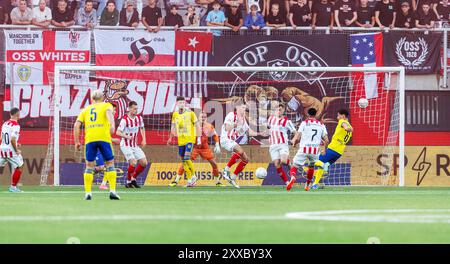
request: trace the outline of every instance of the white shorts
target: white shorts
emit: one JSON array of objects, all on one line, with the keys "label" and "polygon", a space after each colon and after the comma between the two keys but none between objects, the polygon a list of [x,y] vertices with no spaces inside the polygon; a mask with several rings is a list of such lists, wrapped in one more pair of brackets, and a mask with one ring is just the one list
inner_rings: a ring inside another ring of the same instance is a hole
[{"label": "white shorts", "polygon": [[146,158],[145,154],[140,147],[134,147],[120,146],[120,148],[125,157],[126,160],[129,161],[132,159],[139,160],[145,158]]},{"label": "white shorts", "polygon": [[275,144],[270,146],[269,151],[272,161],[281,159],[281,156],[284,155],[289,155],[289,146],[286,144]]},{"label": "white shorts", "polygon": [[236,142],[230,139],[221,139],[220,142],[221,147],[230,152],[233,152],[235,147],[238,145]]},{"label": "white shorts", "polygon": [[302,152],[297,152],[293,160],[293,164],[299,166],[307,166],[314,165],[315,162],[319,160],[319,154],[306,154]]},{"label": "white shorts", "polygon": [[10,163],[12,165],[13,169],[20,167],[24,164],[23,160],[22,155],[16,155],[16,156],[5,158],[1,158],[0,156],[0,167],[4,167],[7,163]]}]

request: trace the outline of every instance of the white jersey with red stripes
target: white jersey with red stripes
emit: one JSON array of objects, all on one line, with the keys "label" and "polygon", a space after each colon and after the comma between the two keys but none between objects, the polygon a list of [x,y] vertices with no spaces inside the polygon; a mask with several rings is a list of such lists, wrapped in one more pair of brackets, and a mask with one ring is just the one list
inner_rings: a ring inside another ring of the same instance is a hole
[{"label": "white jersey with red stripes", "polygon": [[[239,117],[235,112],[231,112],[226,115],[222,128],[221,133],[221,140],[231,140],[235,141],[238,137],[245,135],[245,133],[249,130],[249,126],[247,122],[245,117]],[[226,124],[234,126],[235,123],[237,123],[237,126],[229,131],[226,131]]]},{"label": "white jersey with red stripes", "polygon": [[321,122],[315,119],[305,119],[301,124],[298,130],[299,133],[301,133],[301,138],[299,146],[299,151],[306,154],[319,154],[320,146],[322,142],[322,138],[327,135],[327,131],[325,125]]},{"label": "white jersey with red stripes", "polygon": [[13,147],[11,142],[12,138],[16,138],[16,143],[18,143],[20,132],[20,126],[17,121],[13,120],[9,120],[5,122],[4,122],[2,126],[2,138],[0,150],[0,157],[4,158],[8,158],[13,157],[17,155]]},{"label": "white jersey with red stripes", "polygon": [[270,116],[267,123],[267,126],[270,132],[270,136],[269,141],[270,145],[283,144],[288,144],[289,140],[288,135],[288,131],[292,133],[296,132],[295,131],[295,127],[293,123],[286,117],[282,117]]},{"label": "white jersey with red stripes", "polygon": [[120,146],[132,147],[137,147],[138,145],[137,140],[138,142],[138,134],[140,130],[140,129],[144,127],[144,124],[142,116],[138,115],[137,115],[133,118],[132,118],[127,115],[125,115],[121,120],[118,129],[118,131],[120,131],[126,135],[133,137],[130,139],[122,138],[120,144]]}]

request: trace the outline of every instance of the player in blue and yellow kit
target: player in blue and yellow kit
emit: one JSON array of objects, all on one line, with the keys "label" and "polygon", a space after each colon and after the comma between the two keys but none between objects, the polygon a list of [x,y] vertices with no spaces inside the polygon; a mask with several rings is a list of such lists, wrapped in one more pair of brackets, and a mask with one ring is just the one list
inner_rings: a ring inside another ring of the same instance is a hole
[{"label": "player in blue and yellow kit", "polygon": [[338,111],[337,116],[338,122],[330,144],[328,146],[324,154],[320,155],[319,160],[314,164],[317,168],[314,183],[311,187],[311,189],[318,189],[318,184],[324,173],[328,171],[328,167],[335,162],[343,155],[346,145],[350,140],[352,136],[353,130],[351,125],[348,120],[349,113],[346,109],[342,109]]},{"label": "player in blue and yellow kit", "polygon": [[[187,187],[193,187],[197,181],[195,174],[193,162],[190,158],[193,150],[194,144],[201,144],[201,139],[199,131],[200,131],[199,122],[194,112],[186,108],[186,102],[184,97],[177,97],[177,110],[173,113],[172,117],[171,132],[167,143],[168,145],[171,143],[173,136],[178,136],[178,141],[179,155],[181,159],[184,170],[188,178],[188,182]],[[176,180],[169,185],[173,187],[177,185]]]},{"label": "player in blue and yellow kit", "polygon": [[113,110],[113,106],[109,103],[104,102],[104,96],[102,90],[96,90],[91,93],[92,104],[82,110],[77,119],[74,126],[74,139],[77,150],[81,150],[80,136],[81,126],[84,125],[85,131],[85,142],[86,168],[84,174],[85,200],[92,200],[92,186],[94,175],[94,169],[97,152],[100,151],[106,162],[106,166],[105,179],[110,183],[110,200],[119,200],[120,198],[116,192],[116,182],[117,174],[114,165],[114,157],[111,136],[115,131],[115,126]]}]

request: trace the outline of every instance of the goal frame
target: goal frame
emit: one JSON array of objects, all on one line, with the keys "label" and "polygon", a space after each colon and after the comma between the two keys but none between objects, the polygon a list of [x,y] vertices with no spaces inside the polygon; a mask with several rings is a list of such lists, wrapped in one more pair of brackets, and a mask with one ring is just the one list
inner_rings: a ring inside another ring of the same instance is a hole
[{"label": "goal frame", "polygon": [[[53,117],[54,151],[53,163],[54,167],[54,177],[53,186],[60,186],[60,163],[59,159],[60,153],[60,144],[59,146],[60,136],[59,134],[60,126],[59,120],[60,116],[60,101],[56,99],[60,94],[60,73],[64,71],[126,71],[135,72],[142,71],[165,72],[169,71],[176,72],[202,71],[207,72],[270,72],[275,70],[274,67],[238,67],[216,66],[191,67],[181,66],[113,66],[80,65],[55,65],[54,74],[54,113]],[[405,157],[404,153],[405,149],[405,85],[405,67],[276,67],[277,71],[296,72],[300,71],[315,72],[370,72],[374,73],[393,72],[398,73],[397,86],[399,93],[399,176],[399,186],[404,188],[405,184],[404,166],[405,164]]]}]

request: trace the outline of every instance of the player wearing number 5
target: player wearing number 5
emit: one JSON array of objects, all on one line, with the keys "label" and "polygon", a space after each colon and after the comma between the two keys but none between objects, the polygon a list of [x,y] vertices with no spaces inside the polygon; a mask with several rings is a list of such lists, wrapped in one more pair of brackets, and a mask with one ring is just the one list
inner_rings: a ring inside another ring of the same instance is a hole
[{"label": "player wearing number 5", "polygon": [[105,178],[110,184],[110,200],[119,200],[120,198],[116,192],[116,180],[117,176],[115,167],[114,166],[114,157],[111,136],[115,131],[115,127],[113,110],[113,106],[109,103],[104,102],[104,96],[102,90],[94,90],[91,94],[92,103],[80,113],[74,125],[74,140],[77,151],[81,149],[80,137],[81,127],[84,124],[85,142],[85,146],[86,168],[84,174],[85,200],[92,200],[92,195],[91,191],[94,174],[95,159],[98,151],[100,151],[106,162],[106,167]]},{"label": "player wearing number 5", "polygon": [[346,145],[350,140],[352,136],[353,130],[351,125],[348,120],[349,112],[345,109],[339,110],[337,115],[338,123],[332,138],[331,142],[325,152],[320,155],[319,160],[315,164],[318,169],[316,171],[314,183],[311,187],[311,189],[318,189],[318,184],[324,172],[328,172],[329,166],[337,161],[341,157],[344,152]]}]

